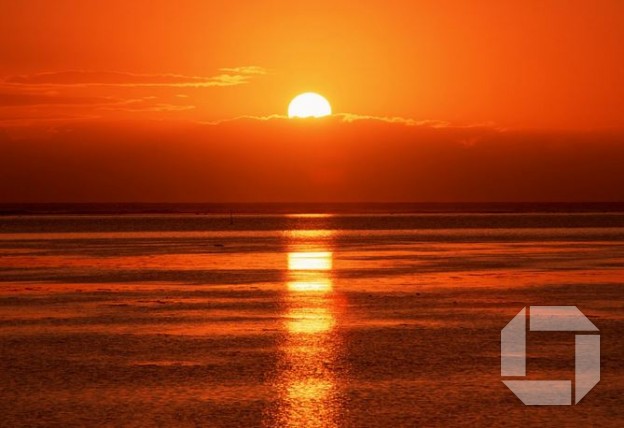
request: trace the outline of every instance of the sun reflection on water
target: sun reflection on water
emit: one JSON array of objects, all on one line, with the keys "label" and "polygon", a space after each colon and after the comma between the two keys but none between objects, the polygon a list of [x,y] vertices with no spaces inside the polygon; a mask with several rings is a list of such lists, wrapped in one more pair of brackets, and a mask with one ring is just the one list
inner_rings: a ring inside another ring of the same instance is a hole
[{"label": "sun reflection on water", "polygon": [[284,297],[284,340],[281,346],[281,353],[276,381],[278,396],[277,408],[272,425],[290,427],[336,427],[340,404],[337,375],[337,360],[340,349],[339,337],[336,331],[338,307],[337,298],[332,282],[333,253],[329,244],[325,240],[323,245],[319,245],[318,237],[327,238],[327,230],[319,230],[317,236],[314,231],[309,230],[305,233],[289,234],[289,247],[298,250],[289,252],[287,257],[288,275]]},{"label": "sun reflection on water", "polygon": [[329,331],[334,325],[334,318],[332,314],[327,308],[318,307],[316,308],[301,308],[293,310],[288,314],[287,329],[290,334],[315,334]]},{"label": "sun reflection on water", "polygon": [[316,251],[314,252],[290,252],[288,255],[288,267],[289,271],[308,270],[315,271],[332,270],[332,258],[333,254],[331,252],[323,251]]},{"label": "sun reflection on water", "polygon": [[327,279],[318,279],[314,280],[306,280],[288,281],[288,289],[293,292],[310,292],[314,291],[319,292],[327,292],[331,291],[332,287],[332,282]]}]

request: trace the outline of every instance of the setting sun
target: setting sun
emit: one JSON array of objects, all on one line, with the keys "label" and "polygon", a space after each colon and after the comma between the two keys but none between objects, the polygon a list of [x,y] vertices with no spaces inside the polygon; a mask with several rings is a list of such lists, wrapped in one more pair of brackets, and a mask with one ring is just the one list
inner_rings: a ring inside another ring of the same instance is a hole
[{"label": "setting sun", "polygon": [[288,114],[289,118],[305,118],[314,117],[316,118],[331,115],[332,111],[330,104],[324,97],[316,93],[308,92],[299,95],[292,100],[288,108]]}]

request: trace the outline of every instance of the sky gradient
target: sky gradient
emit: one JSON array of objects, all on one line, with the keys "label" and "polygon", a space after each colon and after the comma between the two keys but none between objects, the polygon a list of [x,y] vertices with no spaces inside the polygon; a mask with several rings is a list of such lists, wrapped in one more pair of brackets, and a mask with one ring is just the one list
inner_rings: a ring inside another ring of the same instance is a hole
[{"label": "sky gradient", "polygon": [[[61,0],[53,2],[29,0],[3,3],[0,24],[6,37],[0,38],[0,202],[162,202],[563,201],[624,201],[624,43],[624,3],[619,1],[478,2],[458,1],[342,1],[290,2],[273,0],[242,2],[216,1],[111,1],[104,3]],[[316,120],[289,120],[284,117],[290,99],[306,90],[321,93],[331,102],[335,116]]]}]

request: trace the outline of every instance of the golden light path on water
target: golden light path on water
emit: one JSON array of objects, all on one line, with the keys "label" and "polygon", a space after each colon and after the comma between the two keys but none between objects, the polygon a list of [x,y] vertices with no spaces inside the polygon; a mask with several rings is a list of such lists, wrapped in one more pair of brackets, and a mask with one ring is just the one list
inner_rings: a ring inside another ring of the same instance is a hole
[{"label": "golden light path on water", "polygon": [[280,348],[280,358],[276,384],[278,395],[278,406],[274,422],[276,426],[291,427],[330,427],[337,426],[337,417],[340,413],[340,404],[336,364],[341,345],[338,335],[335,331],[340,303],[334,289],[331,275],[333,267],[333,254],[329,243],[331,239],[326,230],[313,231],[308,230],[303,233],[294,233],[291,237],[289,248],[298,250],[288,252],[287,260],[288,274],[284,299],[285,311],[283,315],[285,336]]},{"label": "golden light path on water", "polygon": [[290,252],[288,255],[288,267],[289,271],[326,271],[332,269],[333,259],[333,253],[326,251],[317,251],[313,252]]}]

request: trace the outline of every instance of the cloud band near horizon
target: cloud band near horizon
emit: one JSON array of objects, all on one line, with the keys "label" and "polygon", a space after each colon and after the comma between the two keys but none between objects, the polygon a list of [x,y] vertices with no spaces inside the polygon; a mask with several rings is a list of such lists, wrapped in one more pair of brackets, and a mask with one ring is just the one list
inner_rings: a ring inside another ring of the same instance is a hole
[{"label": "cloud band near horizon", "polygon": [[364,118],[354,121],[336,117],[325,120],[296,121],[275,117],[263,120],[249,118],[215,124],[202,124],[187,122],[83,122],[54,127],[43,132],[0,133],[0,202],[309,202],[424,201],[428,202],[601,201],[624,201],[621,190],[624,179],[621,162],[624,157],[624,131],[559,132],[504,130],[489,126],[445,126],[423,123],[418,125]]}]

